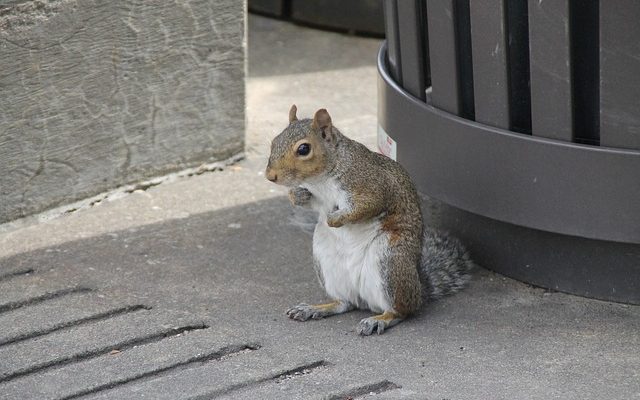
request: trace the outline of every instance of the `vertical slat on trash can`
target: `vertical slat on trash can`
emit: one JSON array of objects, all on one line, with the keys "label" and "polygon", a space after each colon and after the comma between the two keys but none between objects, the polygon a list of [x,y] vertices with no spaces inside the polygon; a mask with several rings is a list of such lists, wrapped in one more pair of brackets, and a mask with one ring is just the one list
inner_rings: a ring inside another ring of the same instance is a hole
[{"label": "vertical slat on trash can", "polygon": [[557,0],[542,2],[538,0],[528,0],[528,6],[529,18],[531,97],[532,135],[567,141],[572,141],[573,136],[572,121],[572,100],[570,50],[569,0]]},{"label": "vertical slat on trash can", "polygon": [[455,0],[427,0],[426,4],[429,45],[429,56],[432,92],[431,97],[431,103],[438,108],[456,115],[461,115],[462,107],[462,102],[460,98],[460,78],[457,58]]},{"label": "vertical slat on trash can", "polygon": [[458,74],[460,81],[459,87],[460,91],[461,111],[460,116],[475,121],[474,101],[473,74],[471,38],[470,15],[470,0],[455,0],[454,16],[456,27],[456,40],[457,52]]},{"label": "vertical slat on trash can", "polygon": [[399,39],[400,43],[402,85],[404,89],[415,97],[424,100],[425,98],[425,78],[427,74],[425,69],[424,42],[424,36],[426,32],[423,21],[423,2],[416,0],[401,0],[397,2],[398,20],[404,22],[398,28]]},{"label": "vertical slat on trash can", "polygon": [[505,8],[504,0],[470,0],[470,12],[472,43],[475,116],[476,121],[500,128],[509,129],[510,122],[509,113],[509,94],[508,81],[507,48]]},{"label": "vertical slat on trash can", "polygon": [[638,74],[640,68],[640,1],[634,0],[625,0],[609,1],[601,0],[600,5],[600,141],[602,146],[636,149],[640,149],[640,78]]},{"label": "vertical slat on trash can", "polygon": [[387,47],[387,58],[390,74],[399,85],[402,85],[401,64],[400,47],[398,29],[398,11],[397,0],[385,0],[384,3],[385,28]]},{"label": "vertical slat on trash can", "polygon": [[527,0],[507,0],[505,4],[507,17],[506,28],[508,38],[507,43],[508,48],[507,59],[509,90],[509,110],[510,130],[517,132],[531,134],[531,103],[530,80],[530,62],[528,16],[528,9]]},{"label": "vertical slat on trash can", "polygon": [[573,141],[579,143],[599,146],[600,140],[600,85],[599,20],[598,1],[592,1],[570,0],[571,62],[573,113]]}]

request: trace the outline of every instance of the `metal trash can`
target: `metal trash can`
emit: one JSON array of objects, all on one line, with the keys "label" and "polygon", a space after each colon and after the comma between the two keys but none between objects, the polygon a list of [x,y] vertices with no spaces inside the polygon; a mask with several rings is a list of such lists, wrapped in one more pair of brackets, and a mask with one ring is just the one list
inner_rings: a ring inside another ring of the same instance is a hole
[{"label": "metal trash can", "polygon": [[425,217],[430,223],[463,239],[480,265],[533,285],[600,299],[640,304],[640,23],[640,2],[624,0],[614,2],[559,0],[545,2],[514,0],[385,0],[386,41],[379,53],[379,141],[382,152],[393,153],[412,175],[420,192],[425,195]]}]

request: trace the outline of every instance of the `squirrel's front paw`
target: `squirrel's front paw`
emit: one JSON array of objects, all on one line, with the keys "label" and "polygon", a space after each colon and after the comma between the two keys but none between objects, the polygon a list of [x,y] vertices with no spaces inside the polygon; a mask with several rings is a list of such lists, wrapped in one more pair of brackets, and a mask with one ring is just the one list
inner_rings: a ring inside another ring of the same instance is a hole
[{"label": "squirrel's front paw", "polygon": [[286,314],[289,318],[300,321],[306,321],[310,319],[321,319],[323,316],[321,312],[316,308],[310,305],[302,303],[294,307],[293,307],[286,311]]},{"label": "squirrel's front paw", "polygon": [[336,211],[327,215],[327,222],[328,226],[335,228],[336,228],[340,227],[344,225],[344,214],[338,211]]},{"label": "squirrel's front paw", "polygon": [[289,190],[289,198],[291,203],[295,206],[304,206],[308,205],[311,200],[312,196],[311,192],[305,188],[301,187],[296,187]]}]

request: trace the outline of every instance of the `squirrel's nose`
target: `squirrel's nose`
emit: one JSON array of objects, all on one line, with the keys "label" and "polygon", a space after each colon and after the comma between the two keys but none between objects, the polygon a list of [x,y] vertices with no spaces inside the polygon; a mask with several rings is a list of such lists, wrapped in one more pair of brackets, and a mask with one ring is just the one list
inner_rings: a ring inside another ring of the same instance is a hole
[{"label": "squirrel's nose", "polygon": [[266,177],[268,180],[272,182],[276,182],[277,180],[277,175],[274,171],[269,169],[268,171],[267,169]]}]

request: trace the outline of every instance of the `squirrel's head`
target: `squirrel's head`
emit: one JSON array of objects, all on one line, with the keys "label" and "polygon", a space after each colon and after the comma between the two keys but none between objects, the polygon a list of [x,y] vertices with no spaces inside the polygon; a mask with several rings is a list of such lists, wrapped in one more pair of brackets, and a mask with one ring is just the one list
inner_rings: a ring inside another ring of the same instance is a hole
[{"label": "squirrel's head", "polygon": [[311,178],[321,175],[329,170],[334,161],[332,149],[336,146],[338,132],[332,125],[330,116],[325,109],[321,109],[316,112],[313,119],[306,119],[298,120],[296,115],[297,109],[294,104],[289,111],[289,125],[271,142],[271,151],[266,170],[266,178],[275,183],[287,186],[296,186]]}]

